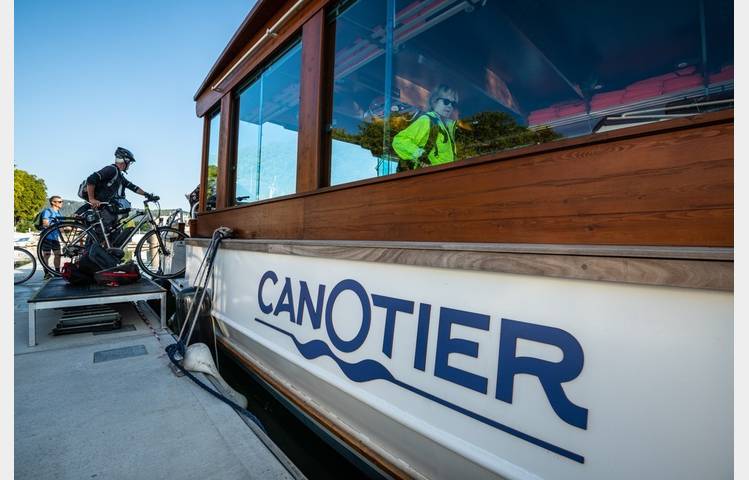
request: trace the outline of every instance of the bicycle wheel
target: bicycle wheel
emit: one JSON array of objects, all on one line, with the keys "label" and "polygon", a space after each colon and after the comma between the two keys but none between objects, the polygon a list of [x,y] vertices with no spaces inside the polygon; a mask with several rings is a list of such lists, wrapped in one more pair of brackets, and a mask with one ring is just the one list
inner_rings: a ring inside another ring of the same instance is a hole
[{"label": "bicycle wheel", "polygon": [[187,235],[173,228],[165,227],[159,227],[155,230],[151,230],[143,236],[136,246],[135,253],[136,260],[141,270],[154,278],[164,279],[173,278],[183,275],[185,271],[185,261],[184,250],[175,254],[175,242],[186,239]]},{"label": "bicycle wheel", "polygon": [[14,247],[14,283],[15,285],[23,283],[30,279],[34,274],[37,267],[37,263],[32,253],[25,249],[20,247]]},{"label": "bicycle wheel", "polygon": [[75,221],[62,221],[54,224],[41,232],[37,248],[37,256],[44,271],[55,276],[60,276],[60,268],[67,262],[73,263],[79,259],[91,242],[97,241],[94,235],[83,223]]}]

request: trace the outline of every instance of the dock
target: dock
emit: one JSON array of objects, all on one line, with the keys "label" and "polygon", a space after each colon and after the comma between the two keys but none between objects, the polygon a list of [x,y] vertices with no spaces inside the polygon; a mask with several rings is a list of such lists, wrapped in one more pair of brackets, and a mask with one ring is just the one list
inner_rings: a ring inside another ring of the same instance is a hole
[{"label": "dock", "polygon": [[122,326],[119,330],[69,334],[58,336],[48,334],[56,325],[62,313],[56,309],[37,312],[37,346],[28,346],[28,299],[44,284],[38,271],[33,279],[14,288],[14,371],[15,379],[14,470],[16,479],[140,479],[144,478],[227,479],[291,479],[304,477],[257,427],[251,428],[239,414],[185,377],[179,377],[170,369],[165,347],[175,341],[170,331],[160,328],[159,316],[143,302],[112,305],[120,313]]}]

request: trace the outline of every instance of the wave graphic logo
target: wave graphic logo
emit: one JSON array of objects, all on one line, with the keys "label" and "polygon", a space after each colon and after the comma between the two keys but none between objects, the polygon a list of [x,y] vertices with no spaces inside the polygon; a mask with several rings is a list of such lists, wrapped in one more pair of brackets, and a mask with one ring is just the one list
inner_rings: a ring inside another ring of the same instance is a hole
[{"label": "wave graphic logo", "polygon": [[321,357],[329,357],[336,363],[344,375],[350,380],[358,383],[362,383],[376,380],[384,380],[420,396],[501,431],[579,463],[584,463],[583,456],[525,433],[479,414],[408,384],[398,379],[382,364],[372,359],[368,359],[354,363],[347,362],[340,358],[333,352],[328,344],[321,340],[313,340],[303,343],[298,340],[295,335],[259,318],[255,318],[255,321],[290,338],[298,351],[305,359],[312,360]]}]

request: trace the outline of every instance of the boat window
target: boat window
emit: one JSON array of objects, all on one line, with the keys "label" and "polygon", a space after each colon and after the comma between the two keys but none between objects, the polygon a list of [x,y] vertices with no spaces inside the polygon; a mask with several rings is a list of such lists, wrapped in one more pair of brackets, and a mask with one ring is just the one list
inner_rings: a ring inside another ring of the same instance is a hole
[{"label": "boat window", "polygon": [[233,206],[296,192],[298,118],[301,66],[301,42],[297,42],[282,55],[255,75],[238,93],[236,110],[238,114],[236,125],[237,138],[235,180]]},{"label": "boat window", "polygon": [[218,157],[219,141],[220,111],[216,111],[210,118],[209,123],[208,153],[207,164],[206,187],[206,211],[210,211],[216,209],[217,187]]},{"label": "boat window", "polygon": [[584,1],[532,0],[351,0],[338,3],[330,12],[335,49],[330,127],[331,137],[331,184],[338,184],[591,133],[733,107],[733,9],[731,1],[677,0]]}]

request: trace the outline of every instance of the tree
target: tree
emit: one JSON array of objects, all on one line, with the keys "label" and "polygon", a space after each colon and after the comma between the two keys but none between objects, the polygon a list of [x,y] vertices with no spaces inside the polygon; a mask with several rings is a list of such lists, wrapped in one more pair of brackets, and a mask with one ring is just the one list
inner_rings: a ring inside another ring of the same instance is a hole
[{"label": "tree", "polygon": [[46,186],[43,180],[23,170],[14,168],[14,217],[17,231],[27,231],[33,228],[33,220],[36,215],[47,203],[47,195]]},{"label": "tree", "polygon": [[456,141],[458,153],[462,159],[524,146],[543,143],[561,138],[561,135],[549,128],[544,128],[533,130],[517,123],[512,116],[504,112],[485,111],[466,118],[460,121]]}]

